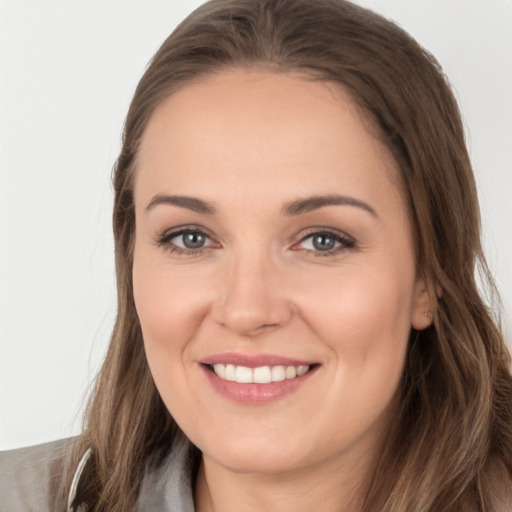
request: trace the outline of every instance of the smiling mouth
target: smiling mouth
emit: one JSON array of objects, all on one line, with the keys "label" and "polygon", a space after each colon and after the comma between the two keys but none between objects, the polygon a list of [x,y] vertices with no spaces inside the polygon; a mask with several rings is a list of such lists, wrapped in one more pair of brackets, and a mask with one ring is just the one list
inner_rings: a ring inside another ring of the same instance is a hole
[{"label": "smiling mouth", "polygon": [[230,364],[215,363],[206,365],[208,369],[221,379],[227,381],[248,384],[266,384],[288,380],[292,380],[302,376],[314,369],[317,365],[314,364],[310,365],[288,366],[282,365],[252,367]]}]

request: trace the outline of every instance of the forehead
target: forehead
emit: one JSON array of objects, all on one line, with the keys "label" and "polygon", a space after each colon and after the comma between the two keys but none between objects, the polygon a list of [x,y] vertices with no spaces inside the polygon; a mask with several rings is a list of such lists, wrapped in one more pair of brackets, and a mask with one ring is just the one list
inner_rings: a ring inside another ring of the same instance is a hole
[{"label": "forehead", "polygon": [[357,187],[370,179],[376,186],[389,185],[390,177],[397,174],[396,166],[388,151],[375,135],[376,129],[341,87],[325,81],[314,81],[303,76],[251,69],[234,69],[207,76],[199,82],[186,85],[167,98],[154,112],[147,125],[139,151],[136,184],[136,196],[158,192],[157,188],[173,188],[182,193],[192,183],[197,194],[208,194],[221,184],[228,184],[231,191],[238,189],[242,191],[265,188],[269,190],[289,189],[299,194],[308,193],[299,189],[315,186],[318,193],[328,193],[340,185],[340,177],[344,176],[346,186],[357,192]]}]

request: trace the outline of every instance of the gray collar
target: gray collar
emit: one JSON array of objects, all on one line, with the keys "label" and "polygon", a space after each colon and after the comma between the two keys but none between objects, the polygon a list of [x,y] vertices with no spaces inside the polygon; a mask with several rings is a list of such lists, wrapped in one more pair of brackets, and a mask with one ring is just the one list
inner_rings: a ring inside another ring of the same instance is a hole
[{"label": "gray collar", "polygon": [[[180,433],[175,440],[170,454],[159,467],[151,471],[147,472],[143,480],[138,500],[132,512],[147,512],[148,510],[162,512],[194,512],[192,480],[193,465],[191,455],[192,445],[184,435]],[[82,458],[75,473],[69,495],[67,512],[87,512],[86,504],[81,504],[75,507],[71,504],[75,501],[77,487],[86,464],[92,452],[89,448]]]},{"label": "gray collar", "polygon": [[139,498],[133,512],[145,512],[149,511],[168,512],[194,512],[192,481],[192,475],[191,444],[182,433],[174,442],[170,455],[159,468],[147,474],[144,478]]}]

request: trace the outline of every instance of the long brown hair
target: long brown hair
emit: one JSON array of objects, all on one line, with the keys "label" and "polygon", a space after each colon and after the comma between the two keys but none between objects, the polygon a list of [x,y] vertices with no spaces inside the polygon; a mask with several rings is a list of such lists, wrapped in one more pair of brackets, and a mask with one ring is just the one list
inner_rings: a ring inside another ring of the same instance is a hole
[{"label": "long brown hair", "polygon": [[399,411],[368,487],[364,510],[430,512],[503,510],[506,497],[502,494],[512,472],[512,381],[509,373],[510,359],[495,317],[482,299],[474,277],[477,270],[493,289],[481,250],[479,214],[476,191],[458,107],[438,63],[398,26],[367,10],[343,0],[210,0],[184,20],[158,50],[137,87],[125,124],[122,149],[114,170],[115,203],[113,216],[118,292],[118,314],[109,349],[90,401],[84,431],[75,444],[70,468],[89,446],[94,450],[80,486],[80,499],[89,503],[91,511],[127,511],[135,504],[144,472],[168,454],[178,428],[158,395],[145,358],[142,335],[133,301],[132,270],[135,219],[133,193],[138,147],[148,121],[157,106],[176,89],[202,77],[235,66],[259,66],[276,72],[299,71],[313,80],[331,81],[344,88],[368,115],[400,166],[402,184],[414,232],[418,270],[429,284],[434,313],[433,325],[424,331],[412,331],[399,396]]}]

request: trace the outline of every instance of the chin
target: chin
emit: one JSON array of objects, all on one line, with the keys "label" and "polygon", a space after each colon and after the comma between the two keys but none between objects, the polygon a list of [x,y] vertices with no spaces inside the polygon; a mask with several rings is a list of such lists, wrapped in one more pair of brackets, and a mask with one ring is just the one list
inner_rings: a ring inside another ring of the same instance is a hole
[{"label": "chin", "polygon": [[238,454],[232,457],[221,456],[216,458],[210,457],[215,463],[235,473],[248,474],[272,474],[285,473],[299,469],[303,466],[293,461],[285,460],[281,457],[276,456],[268,458],[259,454],[259,456],[247,456]]},{"label": "chin", "polygon": [[218,464],[231,471],[239,473],[252,473],[271,474],[288,472],[305,466],[308,462],[308,456],[293,446],[286,446],[286,443],[280,442],[274,443],[270,442],[266,439],[261,439],[259,442],[252,439],[249,441],[235,441],[231,440],[226,446],[220,446],[218,442],[213,446],[213,449],[203,451],[203,455]]}]

